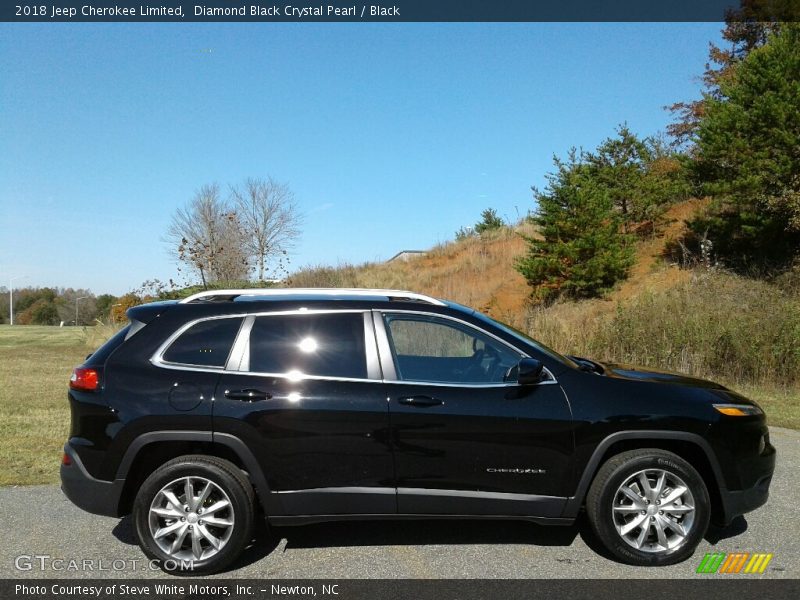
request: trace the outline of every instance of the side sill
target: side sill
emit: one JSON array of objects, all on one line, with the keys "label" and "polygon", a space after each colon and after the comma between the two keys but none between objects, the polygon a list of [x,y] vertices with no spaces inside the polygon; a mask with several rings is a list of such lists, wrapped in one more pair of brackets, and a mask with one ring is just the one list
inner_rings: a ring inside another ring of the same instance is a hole
[{"label": "side sill", "polygon": [[297,526],[320,523],[343,521],[390,521],[394,520],[403,521],[428,520],[504,520],[532,522],[541,525],[569,526],[574,524],[575,519],[560,517],[543,517],[512,515],[460,515],[426,514],[334,514],[332,515],[306,515],[276,516],[268,517],[267,521],[272,525],[279,526]]}]

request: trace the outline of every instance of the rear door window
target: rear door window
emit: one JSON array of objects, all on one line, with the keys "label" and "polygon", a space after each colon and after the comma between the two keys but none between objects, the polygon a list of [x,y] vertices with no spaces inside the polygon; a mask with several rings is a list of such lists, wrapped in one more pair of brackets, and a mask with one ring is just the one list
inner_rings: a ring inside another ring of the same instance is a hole
[{"label": "rear door window", "polygon": [[250,338],[249,371],[274,374],[300,374],[327,377],[367,379],[364,322],[363,313],[327,313],[321,314],[278,315],[257,317],[253,325]]},{"label": "rear door window", "polygon": [[215,367],[224,367],[234,341],[242,322],[242,318],[222,318],[202,321],[193,325],[179,336],[169,347],[162,356],[166,362],[198,366]]}]

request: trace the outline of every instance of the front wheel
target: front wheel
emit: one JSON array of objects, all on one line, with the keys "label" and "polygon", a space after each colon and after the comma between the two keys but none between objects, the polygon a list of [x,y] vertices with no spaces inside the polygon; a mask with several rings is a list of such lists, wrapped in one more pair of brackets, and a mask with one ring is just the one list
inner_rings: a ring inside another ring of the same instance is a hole
[{"label": "front wheel", "polygon": [[158,560],[164,570],[200,575],[218,572],[235,560],[252,537],[255,506],[253,489],[246,477],[232,463],[215,457],[197,455],[180,457],[163,464],[147,478],[138,492],[133,509],[133,518],[139,545],[148,557]]},{"label": "front wheel", "polygon": [[680,562],[690,557],[705,534],[710,520],[710,502],[707,488],[698,472],[686,461],[673,453],[657,449],[640,449],[621,453],[608,460],[599,470],[590,488],[586,501],[586,508],[592,528],[602,543],[615,557],[628,564],[646,566],[660,566]]}]

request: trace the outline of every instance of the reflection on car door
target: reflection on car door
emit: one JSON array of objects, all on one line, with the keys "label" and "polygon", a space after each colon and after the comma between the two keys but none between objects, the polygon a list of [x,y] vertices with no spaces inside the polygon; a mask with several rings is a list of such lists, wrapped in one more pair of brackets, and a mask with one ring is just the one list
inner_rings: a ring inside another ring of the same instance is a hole
[{"label": "reflection on car door", "polygon": [[398,494],[398,512],[413,514],[499,514],[559,517],[565,501],[564,486],[572,448],[571,413],[562,389],[552,377],[535,386],[517,386],[514,367],[523,355],[496,337],[465,322],[443,316],[412,312],[377,312],[375,320],[388,392]]},{"label": "reflection on car door", "polygon": [[241,363],[223,374],[215,396],[214,411],[214,434],[230,433],[245,441],[254,452],[264,472],[269,475],[270,505],[284,515],[360,513],[391,514],[396,512],[396,504],[391,451],[388,438],[388,409],[378,364],[370,312],[360,311],[307,311],[288,314],[272,314],[248,318],[249,329],[240,344]]}]

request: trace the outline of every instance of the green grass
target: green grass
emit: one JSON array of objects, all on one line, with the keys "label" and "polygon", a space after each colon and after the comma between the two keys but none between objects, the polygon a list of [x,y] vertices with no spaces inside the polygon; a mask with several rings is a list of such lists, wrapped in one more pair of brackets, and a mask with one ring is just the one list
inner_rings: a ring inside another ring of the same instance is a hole
[{"label": "green grass", "polygon": [[94,328],[0,325],[0,436],[0,460],[4,466],[0,473],[0,485],[53,483],[57,481],[61,452],[68,435],[70,417],[67,397],[68,381],[73,367],[81,363],[87,354],[102,343],[103,334]]}]

